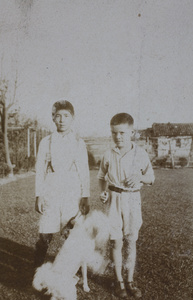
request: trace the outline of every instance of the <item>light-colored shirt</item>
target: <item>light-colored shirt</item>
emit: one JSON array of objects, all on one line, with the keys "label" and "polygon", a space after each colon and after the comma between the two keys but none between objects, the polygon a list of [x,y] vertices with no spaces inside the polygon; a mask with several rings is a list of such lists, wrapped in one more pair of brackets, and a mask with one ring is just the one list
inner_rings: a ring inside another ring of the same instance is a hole
[{"label": "light-colored shirt", "polygon": [[[131,190],[125,186],[125,182],[129,179],[131,175],[136,174],[141,174],[143,175],[148,174],[150,177],[153,184],[154,180],[154,174],[150,160],[146,151],[132,142],[132,149],[123,154],[120,153],[119,148],[116,147],[108,150],[104,155],[102,160],[98,174],[98,179],[106,180],[110,186],[111,185],[127,190]],[[140,188],[142,184],[138,187]]]},{"label": "light-colored shirt", "polygon": [[80,180],[81,190],[81,197],[90,197],[90,183],[88,162],[88,158],[86,146],[84,142],[81,138],[77,138],[73,131],[64,136],[55,131],[51,136],[51,152],[49,150],[50,140],[50,136],[43,138],[40,143],[37,157],[36,166],[36,196],[40,196],[42,191],[43,184],[45,179],[48,161],[49,153],[50,152],[51,156],[51,163],[55,173],[61,175],[59,180],[62,180],[63,175],[67,176],[70,171],[76,172]]}]

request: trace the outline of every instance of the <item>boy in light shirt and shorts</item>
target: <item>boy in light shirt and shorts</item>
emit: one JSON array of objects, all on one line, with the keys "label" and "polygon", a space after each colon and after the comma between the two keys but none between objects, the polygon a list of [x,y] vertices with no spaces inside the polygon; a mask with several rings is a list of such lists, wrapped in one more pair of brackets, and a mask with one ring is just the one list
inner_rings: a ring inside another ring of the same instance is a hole
[{"label": "boy in light shirt and shorts", "polygon": [[36,197],[35,210],[40,214],[39,229],[39,238],[36,244],[35,253],[35,260],[34,262],[35,268],[39,267],[44,261],[48,247],[52,239],[53,234],[61,231],[71,218],[75,216],[80,209],[82,214],[87,214],[89,210],[90,182],[89,175],[88,158],[86,146],[84,142],[73,130],[74,112],[74,108],[72,104],[65,100],[61,100],[54,103],[52,110],[52,118],[56,126],[57,131],[46,137],[41,140],[39,147],[36,165]]},{"label": "boy in light shirt and shorts", "polygon": [[[133,126],[134,120],[128,113],[121,113],[116,115],[112,118],[110,123],[112,135],[115,147],[107,151],[102,159],[98,175],[100,190],[101,191],[100,198],[102,202],[108,204],[108,211],[110,226],[110,238],[113,242],[113,258],[115,266],[115,272],[117,280],[115,287],[115,294],[121,298],[127,298],[127,291],[137,299],[142,297],[140,289],[136,287],[133,279],[136,257],[136,242],[138,238],[138,233],[142,223],[140,190],[143,184],[153,184],[154,180],[154,173],[148,155],[145,150],[135,144],[131,140],[133,133]],[[127,278],[125,284],[122,275],[122,265],[123,261],[122,257],[123,237],[127,244],[126,254],[127,254],[125,266],[127,273]]]}]

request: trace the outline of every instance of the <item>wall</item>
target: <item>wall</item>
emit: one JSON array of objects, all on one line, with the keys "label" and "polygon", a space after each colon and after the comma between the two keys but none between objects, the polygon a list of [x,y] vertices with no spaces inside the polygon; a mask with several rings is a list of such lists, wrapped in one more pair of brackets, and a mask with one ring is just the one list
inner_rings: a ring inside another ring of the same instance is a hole
[{"label": "wall", "polygon": [[171,150],[174,157],[188,157],[190,153],[192,140],[192,137],[174,137],[170,138],[164,137],[159,137],[157,140],[158,145],[157,152],[157,156],[160,157],[166,156],[170,154],[170,150]]}]

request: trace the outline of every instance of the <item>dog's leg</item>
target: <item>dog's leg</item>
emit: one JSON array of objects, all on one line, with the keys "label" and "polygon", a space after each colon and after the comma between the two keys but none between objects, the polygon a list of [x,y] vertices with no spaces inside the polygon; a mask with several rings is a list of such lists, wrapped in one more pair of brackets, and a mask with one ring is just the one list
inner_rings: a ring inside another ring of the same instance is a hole
[{"label": "dog's leg", "polygon": [[82,269],[83,286],[83,288],[85,292],[89,292],[90,290],[89,285],[88,287],[87,274],[87,265],[85,261],[84,264],[83,262],[81,267]]}]

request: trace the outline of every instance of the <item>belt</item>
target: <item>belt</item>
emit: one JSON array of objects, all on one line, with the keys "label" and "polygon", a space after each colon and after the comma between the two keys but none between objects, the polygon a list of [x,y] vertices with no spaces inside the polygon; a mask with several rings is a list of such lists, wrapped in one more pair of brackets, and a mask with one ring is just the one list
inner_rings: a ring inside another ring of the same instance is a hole
[{"label": "belt", "polygon": [[113,186],[109,185],[111,186],[108,186],[109,190],[119,193],[126,192],[139,192],[140,190],[141,189],[131,190],[133,191],[127,190]]}]

